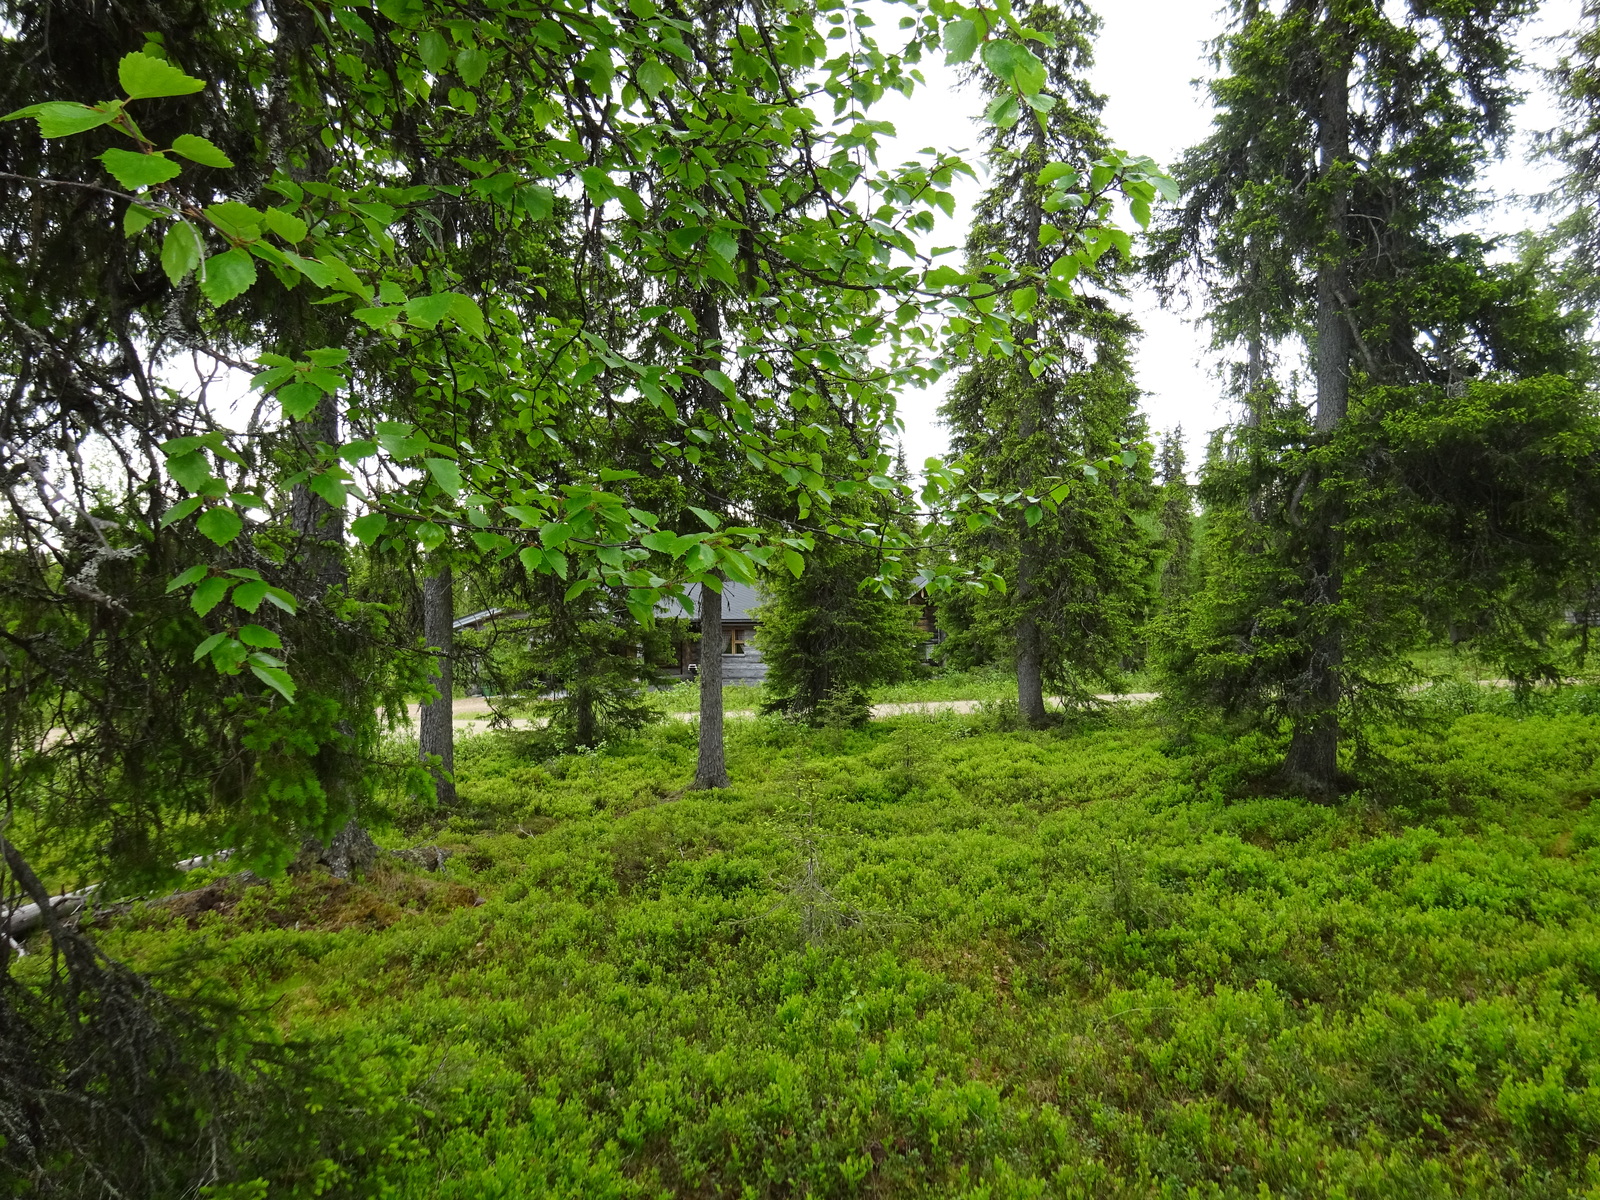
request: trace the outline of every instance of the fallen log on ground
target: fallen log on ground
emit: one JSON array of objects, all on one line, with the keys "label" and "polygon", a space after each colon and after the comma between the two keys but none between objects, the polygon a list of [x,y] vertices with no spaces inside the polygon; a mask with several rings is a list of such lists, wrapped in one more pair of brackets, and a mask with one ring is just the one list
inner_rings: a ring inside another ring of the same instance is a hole
[{"label": "fallen log on ground", "polygon": [[[11,952],[20,957],[25,953],[16,939],[33,931],[44,920],[44,909],[38,903],[31,903],[8,910],[0,910],[0,935],[5,937]],[[82,910],[101,885],[93,884],[87,887],[50,898],[50,911],[66,916],[72,915]],[[174,864],[177,870],[188,871],[228,860],[232,851],[222,851],[214,854],[198,856]]]}]

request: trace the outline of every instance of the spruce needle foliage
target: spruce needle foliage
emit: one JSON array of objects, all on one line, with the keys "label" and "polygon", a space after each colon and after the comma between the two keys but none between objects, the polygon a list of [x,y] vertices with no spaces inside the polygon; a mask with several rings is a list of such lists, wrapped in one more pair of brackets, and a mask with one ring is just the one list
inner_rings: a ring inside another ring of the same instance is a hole
[{"label": "spruce needle foliage", "polygon": [[[960,534],[958,550],[974,559],[990,556],[1007,584],[1006,592],[956,598],[941,610],[953,633],[945,659],[962,667],[995,659],[1016,661],[1023,719],[1040,724],[1046,688],[1078,705],[1121,670],[1151,599],[1148,588],[1153,543],[1144,513],[1149,499],[1148,451],[1140,449],[1128,463],[1095,467],[1146,436],[1129,356],[1137,326],[1112,303],[1127,262],[1112,250],[1078,291],[1044,292],[1017,320],[1018,336],[1040,352],[1031,366],[1017,357],[981,359],[965,367],[944,408],[954,450],[971,463],[972,483],[981,490],[1024,500],[1001,520]],[[1107,148],[1098,115],[1104,102],[1084,82],[1097,20],[1082,4],[1030,6],[1026,19],[1055,37],[1043,60],[1054,105],[1009,129],[992,130],[986,150],[993,182],[979,203],[966,249],[972,267],[1006,258],[1051,265],[1060,234],[1052,225],[1034,176],[1051,159],[1095,158]],[[1045,507],[1033,498],[1057,488],[1065,494],[1059,504]]]},{"label": "spruce needle foliage", "polygon": [[876,573],[875,555],[867,548],[828,544],[813,554],[800,575],[772,571],[764,582],[757,644],[769,671],[763,686],[770,698],[765,707],[815,724],[824,719],[856,724],[870,716],[869,690],[878,685],[901,683],[914,671],[916,649],[927,637],[914,626],[916,611],[906,601],[864,586]]}]

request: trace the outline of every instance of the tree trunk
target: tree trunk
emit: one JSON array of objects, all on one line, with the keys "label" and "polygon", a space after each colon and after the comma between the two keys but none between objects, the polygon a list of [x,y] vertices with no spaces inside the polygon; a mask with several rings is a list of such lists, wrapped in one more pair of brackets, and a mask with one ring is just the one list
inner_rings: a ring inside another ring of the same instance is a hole
[{"label": "tree trunk", "polygon": [[725,763],[722,661],[723,630],[722,619],[723,597],[706,585],[701,585],[700,604],[700,717],[697,766],[693,789],[702,790],[729,786]]},{"label": "tree trunk", "polygon": [[1252,333],[1247,346],[1246,382],[1246,408],[1244,423],[1247,428],[1259,428],[1264,422],[1264,410],[1266,398],[1263,394],[1263,385],[1265,378],[1265,349],[1259,327]]},{"label": "tree trunk", "polygon": [[[1348,404],[1353,333],[1345,306],[1347,278],[1345,243],[1350,191],[1340,172],[1350,156],[1349,75],[1351,67],[1348,30],[1340,30],[1324,60],[1324,81],[1318,125],[1319,177],[1327,196],[1328,244],[1317,272],[1316,431],[1329,437],[1344,419]],[[1329,610],[1340,603],[1342,586],[1342,550],[1339,532],[1340,513],[1329,498],[1317,506],[1310,533],[1308,614],[1312,622],[1306,667],[1306,680],[1283,769],[1288,784],[1315,799],[1331,799],[1337,792],[1343,628]]]},{"label": "tree trunk", "polygon": [[588,748],[594,746],[598,740],[598,726],[595,701],[595,690],[586,679],[580,679],[571,686],[571,701],[573,708],[575,724],[574,737],[578,745]]},{"label": "tree trunk", "polygon": [[[302,564],[299,578],[307,583],[311,603],[326,605],[329,592],[343,589],[348,583],[347,551],[344,540],[345,524],[343,511],[331,506],[302,482],[291,491],[291,525],[300,539],[298,553]],[[326,846],[317,837],[305,837],[297,862],[320,862],[339,878],[346,878],[354,871],[365,870],[375,859],[377,849],[355,817],[355,798],[342,788],[331,789],[330,800],[335,811],[344,810],[352,815]],[[340,434],[338,411],[331,397],[323,397],[311,416],[308,431],[313,442],[337,446]]]},{"label": "tree trunk", "polygon": [[[291,490],[291,525],[299,539],[300,578],[310,585],[308,598],[315,602],[324,602],[328,591],[344,587],[348,580],[346,556],[344,512],[330,505],[303,482]],[[323,397],[307,422],[308,441],[337,446],[340,435],[338,411],[332,398]]]},{"label": "tree trunk", "polygon": [[433,768],[436,799],[440,805],[453,806],[456,800],[453,759],[453,570],[443,564],[434,574],[425,578],[422,585],[424,639],[435,659],[429,679],[439,693],[438,698],[421,708],[419,727],[420,753],[424,760],[437,757],[440,763]]},{"label": "tree trunk", "polygon": [[[1039,727],[1047,722],[1043,691],[1041,639],[1035,617],[1025,613],[1015,625],[1017,687],[1019,716],[1030,726]],[[1029,595],[1032,572],[1031,547],[1025,534],[1019,546],[1019,576],[1018,601],[1023,602]]]}]

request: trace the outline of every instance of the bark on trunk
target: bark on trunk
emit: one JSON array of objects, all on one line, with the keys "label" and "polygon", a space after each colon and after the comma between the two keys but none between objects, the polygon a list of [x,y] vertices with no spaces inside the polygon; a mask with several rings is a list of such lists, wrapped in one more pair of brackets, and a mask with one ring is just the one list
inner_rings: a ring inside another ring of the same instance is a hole
[{"label": "bark on trunk", "polygon": [[[697,790],[728,787],[729,782],[725,765],[724,716],[722,687],[722,595],[701,584],[700,603],[700,717],[698,735],[698,759],[693,788]],[[696,361],[701,371],[721,367],[722,327],[720,308],[712,293],[707,289],[696,296],[695,307],[697,331],[701,341]],[[721,393],[702,377],[697,390],[698,404],[702,409],[721,414]],[[721,572],[715,572],[718,580],[726,580]]]},{"label": "bark on trunk", "polygon": [[1246,409],[1244,423],[1247,428],[1258,428],[1264,424],[1264,411],[1266,400],[1262,386],[1265,379],[1265,348],[1259,329],[1249,339],[1247,350],[1246,379]]},{"label": "bark on trunk", "polygon": [[433,768],[436,799],[440,805],[455,805],[456,791],[453,776],[453,570],[443,565],[436,573],[424,579],[422,587],[424,639],[434,656],[434,668],[430,674],[430,680],[439,693],[439,698],[421,708],[419,727],[420,753],[424,760],[437,757],[440,763]]},{"label": "bark on trunk", "polygon": [[[1349,99],[1350,57],[1348,31],[1340,31],[1324,61],[1324,80],[1318,124],[1319,175],[1327,197],[1328,240],[1317,273],[1316,430],[1330,436],[1347,415],[1353,335],[1344,303],[1348,277],[1344,244],[1349,211],[1349,190],[1340,173],[1349,159],[1350,128]],[[1340,514],[1327,499],[1319,505],[1311,528],[1310,569],[1313,587],[1306,606],[1314,623],[1306,666],[1306,681],[1283,769],[1286,782],[1313,799],[1328,800],[1337,794],[1343,628],[1327,612],[1341,601],[1342,553],[1338,529]]]},{"label": "bark on trunk", "polygon": [[722,670],[723,627],[722,622],[722,595],[702,584],[699,609],[701,627],[699,684],[700,692],[698,759],[693,789],[702,790],[729,786],[725,763]]},{"label": "bark on trunk", "polygon": [[598,742],[598,725],[594,689],[585,681],[578,681],[571,690],[575,724],[575,740],[580,746],[593,747]]},{"label": "bark on trunk", "polygon": [[1317,273],[1317,341],[1316,364],[1317,400],[1316,429],[1322,433],[1332,432],[1343,419],[1347,410],[1352,332],[1344,306],[1348,277],[1345,244],[1349,212],[1349,188],[1343,172],[1350,156],[1349,76],[1351,69],[1348,32],[1341,30],[1324,62],[1324,80],[1318,124],[1319,178],[1327,197],[1327,238]]},{"label": "bark on trunk", "polygon": [[[344,514],[314,493],[306,484],[298,484],[291,491],[291,523],[300,540],[301,575],[313,604],[327,604],[328,593],[348,584]],[[304,838],[297,862],[320,862],[339,878],[346,878],[354,871],[365,870],[375,860],[376,848],[354,816],[354,796],[331,794],[330,801],[353,815],[326,846],[316,837]],[[328,445],[339,444],[340,426],[338,411],[331,398],[324,397],[308,421],[311,440]]]},{"label": "bark on trunk", "polygon": [[[314,601],[322,602],[329,590],[343,587],[347,581],[344,512],[330,505],[303,483],[295,486],[291,493],[291,525],[301,540],[300,554],[302,577],[311,585],[308,589]],[[308,441],[337,446],[340,435],[338,411],[332,399],[324,397],[307,421]]]},{"label": "bark on trunk", "polygon": [[[1044,703],[1043,690],[1041,638],[1036,620],[1030,615],[1025,615],[1018,620],[1015,629],[1016,651],[1016,668],[1019,716],[1030,726],[1038,727],[1046,723],[1048,718]],[[1019,549],[1019,580],[1018,596],[1021,601],[1028,592],[1028,580],[1032,573],[1029,544],[1025,537]]]}]

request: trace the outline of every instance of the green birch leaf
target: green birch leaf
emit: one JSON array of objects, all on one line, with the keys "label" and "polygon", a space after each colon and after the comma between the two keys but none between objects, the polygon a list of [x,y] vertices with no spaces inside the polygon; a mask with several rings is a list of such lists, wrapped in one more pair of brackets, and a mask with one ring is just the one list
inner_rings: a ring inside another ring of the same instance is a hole
[{"label": "green birch leaf", "polygon": [[135,52],[122,57],[118,71],[119,81],[130,99],[162,98],[193,94],[203,90],[206,85],[204,81],[190,76],[168,62],[140,52]]},{"label": "green birch leaf", "polygon": [[132,238],[153,222],[160,218],[163,214],[155,210],[136,204],[130,204],[124,214],[123,227],[125,236]]},{"label": "green birch leaf", "polygon": [[263,211],[263,218],[266,228],[287,242],[293,244],[303,241],[309,232],[305,221],[284,209],[268,208]]},{"label": "green birch leaf", "polygon": [[180,165],[159,153],[140,153],[112,147],[99,155],[99,159],[120,185],[130,191],[165,182],[177,176],[182,171]]},{"label": "green birch leaf", "polygon": [[268,587],[265,600],[291,615],[295,615],[297,610],[296,602],[293,596],[283,589],[275,587]]},{"label": "green birch leaf", "polygon": [[198,451],[190,451],[167,459],[166,466],[169,476],[189,491],[199,491],[211,480],[212,474],[209,462],[203,454]]},{"label": "green birch leaf", "polygon": [[202,496],[192,496],[165,510],[158,526],[164,528],[186,517],[199,508],[203,500]]},{"label": "green birch leaf", "polygon": [[257,271],[253,257],[244,248],[236,247],[207,260],[205,274],[199,285],[201,293],[215,305],[220,306],[242,294],[256,282]]},{"label": "green birch leaf", "polygon": [[115,113],[103,111],[77,103],[54,101],[29,106],[11,113],[0,119],[6,121],[31,117],[36,120],[41,136],[51,138],[68,136],[107,124],[115,118]]},{"label": "green birch leaf", "polygon": [[447,539],[448,535],[444,528],[431,521],[422,523],[416,527],[415,532],[417,538],[424,550],[431,552],[443,544]]},{"label": "green birch leaf", "polygon": [[348,498],[344,482],[332,474],[326,472],[312,478],[308,484],[312,491],[335,509],[343,509]]},{"label": "green birch leaf", "polygon": [[258,648],[273,649],[282,649],[282,642],[280,637],[277,633],[255,624],[247,624],[240,627],[238,631],[238,638],[247,645]]},{"label": "green birch leaf", "polygon": [[184,134],[175,138],[171,148],[172,152],[203,166],[222,169],[235,167],[233,161],[218,147],[208,139],[190,134]]},{"label": "green birch leaf", "polygon": [[250,669],[255,676],[281,695],[287,702],[294,703],[296,686],[291,676],[282,668],[253,663]]},{"label": "green birch leaf", "polygon": [[983,47],[981,57],[986,67],[1001,81],[1025,95],[1035,95],[1045,86],[1046,72],[1043,64],[1025,45],[1008,40],[998,39],[987,42]]},{"label": "green birch leaf", "polygon": [[963,19],[948,25],[943,32],[943,44],[947,53],[946,62],[948,66],[968,62],[980,44],[981,36],[975,21]]},{"label": "green birch leaf", "polygon": [[428,30],[422,34],[418,41],[418,53],[424,65],[430,72],[437,74],[443,70],[449,61],[449,48],[445,36],[436,30]]},{"label": "green birch leaf", "polygon": [[732,262],[738,251],[738,239],[732,231],[723,228],[719,228],[712,231],[708,239],[708,245],[711,251],[726,262]]},{"label": "green birch leaf", "polygon": [[212,635],[204,640],[195,648],[191,661],[197,663],[212,653],[216,648],[229,639],[229,635],[225,633],[218,633]]},{"label": "green birch leaf", "polygon": [[200,584],[191,595],[190,606],[199,616],[205,616],[220,603],[227,593],[231,581],[224,576],[213,576]]},{"label": "green birch leaf", "polygon": [[289,384],[281,388],[276,394],[285,416],[291,419],[303,419],[316,409],[323,395],[322,390],[313,384],[304,381]]},{"label": "green birch leaf", "polygon": [[166,594],[198,582],[206,577],[209,571],[208,567],[204,565],[198,565],[189,568],[172,579],[166,587]]},{"label": "green birch leaf", "polygon": [[674,82],[676,77],[672,70],[655,59],[649,59],[637,69],[635,77],[640,89],[653,99],[665,88]]},{"label": "green birch leaf", "polygon": [[1021,116],[1021,109],[1015,95],[1002,95],[995,98],[986,110],[985,117],[990,123],[1000,128],[1011,128],[1017,124]]},{"label": "green birch leaf", "polygon": [[488,54],[478,46],[464,48],[456,54],[456,64],[458,72],[465,83],[470,87],[475,87],[482,79],[488,68],[489,61]]},{"label": "green birch leaf", "polygon": [[458,495],[462,489],[463,481],[460,469],[456,462],[441,458],[427,458],[424,463],[437,484],[452,496]]},{"label": "green birch leaf", "polygon": [[242,530],[243,521],[239,514],[230,507],[219,506],[206,509],[197,522],[197,527],[202,534],[220,546],[225,546],[235,539]]},{"label": "green birch leaf", "polygon": [[454,294],[448,292],[411,298],[404,304],[408,323],[420,328],[430,330],[434,329],[442,319],[452,311]]},{"label": "green birch leaf", "polygon": [[176,285],[197,268],[201,260],[201,245],[196,231],[186,221],[178,221],[169,228],[163,241],[161,260],[163,268],[170,282]]},{"label": "green birch leaf", "polygon": [[389,521],[388,515],[381,513],[369,513],[357,519],[350,526],[351,533],[364,545],[370,546],[387,528]]},{"label": "green birch leaf", "polygon": [[451,293],[451,302],[450,315],[455,324],[464,331],[480,340],[486,340],[486,330],[484,316],[477,302],[467,295],[460,293]]},{"label": "green birch leaf", "polygon": [[534,221],[544,221],[552,215],[554,206],[554,193],[552,189],[543,185],[531,184],[518,189],[517,197],[524,212]]},{"label": "green birch leaf", "polygon": [[239,585],[233,592],[232,601],[236,607],[253,614],[258,610],[260,605],[267,596],[270,588],[265,582],[257,580]]}]

